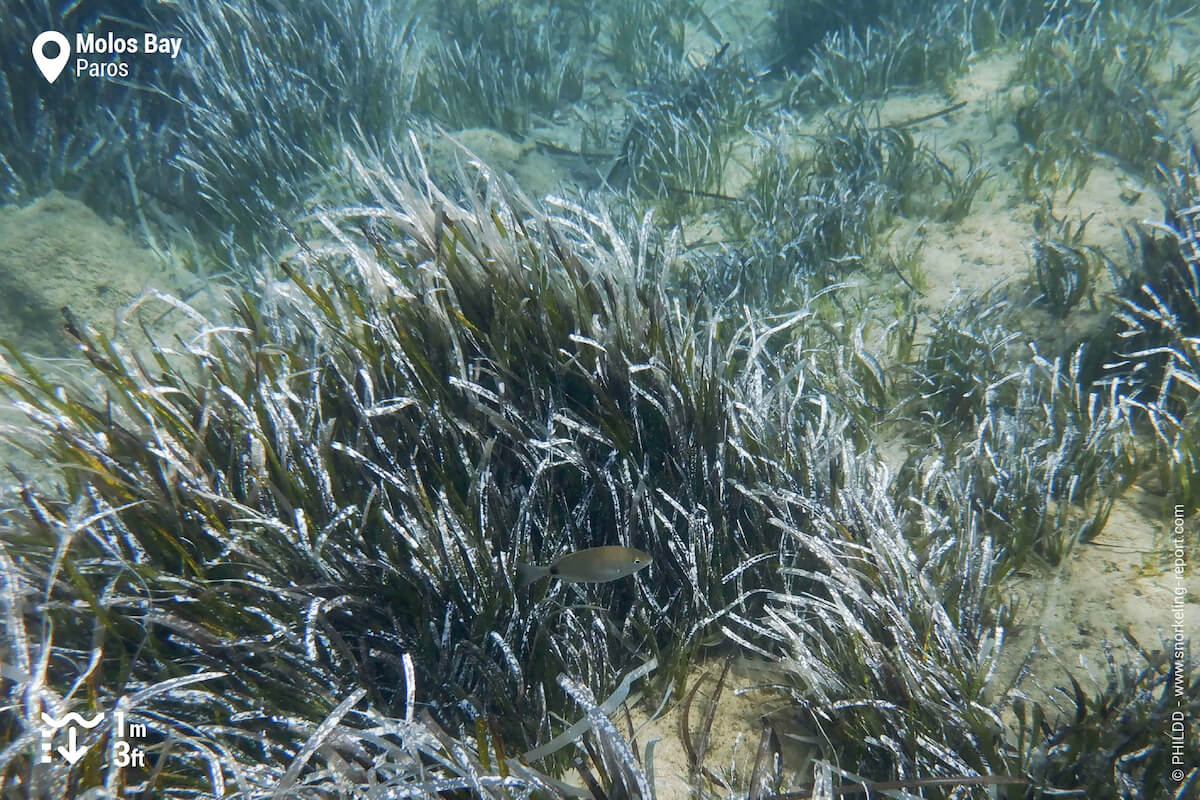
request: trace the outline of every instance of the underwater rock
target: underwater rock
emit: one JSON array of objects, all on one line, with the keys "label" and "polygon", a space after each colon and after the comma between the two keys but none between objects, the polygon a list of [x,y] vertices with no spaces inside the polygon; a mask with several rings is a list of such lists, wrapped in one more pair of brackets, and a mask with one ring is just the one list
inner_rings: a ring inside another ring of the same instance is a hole
[{"label": "underwater rock", "polygon": [[74,344],[60,331],[64,320],[59,310],[66,305],[80,320],[111,333],[117,311],[135,299],[153,281],[168,284],[173,276],[164,273],[151,251],[139,245],[121,228],[107,222],[86,205],[55,190],[24,207],[8,206],[0,208],[0,338],[10,340],[17,348],[34,355],[59,356],[74,353]]},{"label": "underwater rock", "polygon": [[430,148],[435,172],[457,161],[464,161],[472,155],[477,157],[484,163],[509,175],[530,197],[539,198],[553,193],[564,177],[561,167],[550,157],[539,151],[533,139],[518,141],[498,131],[487,128],[471,128],[458,131],[435,139]]}]

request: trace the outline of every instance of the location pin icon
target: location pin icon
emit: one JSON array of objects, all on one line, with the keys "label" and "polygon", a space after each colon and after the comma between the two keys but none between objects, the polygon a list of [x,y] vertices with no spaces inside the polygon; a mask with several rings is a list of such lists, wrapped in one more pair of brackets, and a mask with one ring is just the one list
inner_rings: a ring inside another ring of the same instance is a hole
[{"label": "location pin icon", "polygon": [[[64,35],[56,31],[45,31],[36,37],[33,43],[32,52],[36,65],[47,81],[52,84],[60,75],[70,58],[70,49],[68,40]],[[47,57],[44,52],[45,47],[50,41],[58,45],[58,55],[51,57]]]}]

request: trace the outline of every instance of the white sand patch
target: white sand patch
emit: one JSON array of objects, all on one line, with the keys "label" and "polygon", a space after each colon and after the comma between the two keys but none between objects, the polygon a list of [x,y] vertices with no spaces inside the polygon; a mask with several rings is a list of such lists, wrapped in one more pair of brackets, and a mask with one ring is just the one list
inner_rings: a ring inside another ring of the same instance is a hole
[{"label": "white sand patch", "polygon": [[[681,800],[694,796],[693,789],[700,786],[724,795],[746,790],[753,771],[765,725],[768,731],[767,757],[761,769],[769,774],[776,753],[783,767],[784,781],[802,782],[811,776],[811,747],[805,742],[814,741],[815,732],[798,731],[792,715],[781,713],[790,703],[778,693],[759,688],[784,680],[780,668],[759,659],[736,656],[733,660],[719,695],[715,694],[725,661],[716,659],[695,665],[687,676],[684,697],[675,698],[664,714],[650,721],[646,721],[653,708],[637,707],[630,712],[640,753],[653,741],[653,768],[656,800]],[[615,717],[621,731],[628,733],[623,711]],[[699,769],[693,769],[689,749],[695,756]],[[685,699],[695,689],[690,705]],[[705,729],[711,714],[711,726]]]},{"label": "white sand patch", "polygon": [[[1172,635],[1174,577],[1170,570],[1169,530],[1172,510],[1163,505],[1162,498],[1135,487],[1118,500],[1102,533],[1090,543],[1077,545],[1059,569],[1034,569],[1013,579],[1008,586],[1021,608],[1019,622],[1006,643],[994,684],[998,693],[1014,683],[1019,692],[1038,702],[1052,701],[1073,711],[1073,704],[1058,688],[1070,672],[1088,692],[1094,692],[1107,685],[1107,662],[1110,651],[1114,660],[1141,669],[1152,662],[1166,670],[1164,640]],[[1184,604],[1185,631],[1200,630],[1200,575],[1193,574],[1186,580],[1190,601]],[[1144,654],[1129,642],[1131,636]]]}]

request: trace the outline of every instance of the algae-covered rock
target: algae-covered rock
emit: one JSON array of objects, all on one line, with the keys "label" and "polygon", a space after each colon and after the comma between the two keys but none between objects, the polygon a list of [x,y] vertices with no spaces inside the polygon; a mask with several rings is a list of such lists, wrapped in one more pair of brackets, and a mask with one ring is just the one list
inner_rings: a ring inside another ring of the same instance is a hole
[{"label": "algae-covered rock", "polygon": [[151,284],[168,285],[176,282],[173,274],[166,272],[152,251],[139,244],[123,228],[105,221],[88,206],[55,190],[24,207],[10,206],[0,208],[0,336],[27,353],[46,356],[70,354],[74,349],[71,341],[60,331],[64,320],[60,309],[68,306],[77,318],[109,334],[114,327],[117,312],[136,298]]}]

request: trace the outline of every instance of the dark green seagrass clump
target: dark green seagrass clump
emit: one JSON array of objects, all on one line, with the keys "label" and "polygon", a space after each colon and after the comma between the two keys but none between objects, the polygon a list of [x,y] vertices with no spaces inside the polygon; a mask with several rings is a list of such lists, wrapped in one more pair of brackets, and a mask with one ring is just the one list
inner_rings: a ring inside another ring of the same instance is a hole
[{"label": "dark green seagrass clump", "polygon": [[331,169],[340,164],[346,143],[382,146],[408,123],[413,93],[413,76],[421,54],[415,40],[416,12],[406,0],[319,0],[315,2],[288,0],[270,4],[219,3],[183,0],[175,5],[185,43],[176,68],[155,87],[174,100],[182,119],[174,126],[175,146],[158,159],[169,166],[148,177],[143,186],[173,219],[218,257],[234,262],[245,285],[251,285],[262,249],[274,251],[286,242],[277,222],[308,210]]},{"label": "dark green seagrass clump", "polygon": [[1013,327],[1013,308],[1008,301],[984,296],[963,298],[936,316],[915,372],[923,412],[934,424],[961,422],[983,413],[989,394],[1000,388],[1016,363],[1013,348],[1020,335]]},{"label": "dark green seagrass clump", "polygon": [[1073,193],[1085,185],[1098,156],[1114,159],[1121,168],[1153,177],[1160,165],[1168,165],[1171,154],[1170,140],[1179,126],[1177,119],[1191,111],[1198,91],[1194,69],[1176,69],[1169,80],[1162,80],[1159,67],[1167,55],[1167,40],[1158,34],[1174,15],[1169,3],[1157,2],[1140,6],[1135,4],[1106,11],[1098,6],[1080,7],[1039,27],[1021,46],[1021,60],[1011,80],[1025,91],[1014,105],[1014,123],[1024,148],[1020,164],[1020,182],[1028,199],[1037,199],[1043,191],[1062,188]]},{"label": "dark green seagrass clump", "polygon": [[[862,21],[831,28],[801,56],[785,59],[795,72],[795,81],[789,92],[789,104],[804,108],[820,108],[831,103],[860,102],[881,98],[896,90],[930,86],[946,91],[967,69],[972,54],[995,43],[1000,22],[986,4],[972,4],[937,2],[872,4],[885,8],[884,16],[865,25]],[[791,42],[803,42],[809,38],[785,33],[798,12],[794,10],[780,17],[779,35]],[[830,3],[843,14],[848,4]],[[793,10],[806,4],[788,4]]]},{"label": "dark green seagrass clump", "polygon": [[595,22],[587,15],[573,12],[568,6],[515,3],[489,3],[478,0],[455,0],[436,4],[432,16],[433,38],[414,70],[413,109],[452,129],[486,126],[516,134],[524,134],[536,114],[548,119],[560,108],[581,98],[586,70],[582,44],[595,36]]},{"label": "dark green seagrass clump", "polygon": [[[234,303],[234,324],[205,330],[182,351],[139,354],[69,322],[97,387],[53,385],[10,344],[0,382],[27,419],[11,436],[57,471],[58,485],[27,479],[2,515],[9,591],[15,598],[37,586],[44,599],[9,600],[8,650],[46,653],[51,667],[34,681],[61,694],[88,668],[89,702],[109,708],[122,693],[175,704],[148,706],[160,744],[185,729],[187,745],[168,752],[155,791],[177,793],[198,782],[238,779],[240,765],[256,764],[255,781],[306,770],[304,741],[330,714],[359,721],[411,719],[414,701],[454,738],[492,730],[510,756],[551,739],[582,698],[611,696],[622,677],[654,655],[664,678],[675,681],[693,649],[736,607],[755,608],[780,537],[758,495],[801,485],[816,502],[834,492],[847,437],[821,409],[824,399],[805,359],[785,343],[808,314],[783,323],[684,310],[664,297],[648,228],[630,243],[602,214],[568,206],[551,216],[513,200],[500,184],[479,179],[457,201],[437,190],[417,165],[396,178],[359,167],[356,178],[376,203],[315,216],[310,230],[293,229],[298,251],[281,264],[287,280]],[[518,588],[516,561],[543,563],[566,551],[618,543],[651,552],[655,564],[633,578],[611,584]],[[97,779],[83,761],[65,777],[83,787]],[[22,755],[0,766],[15,781],[31,767]],[[5,655],[28,674],[40,655]],[[757,391],[786,377],[789,393]]]},{"label": "dark green seagrass clump", "polygon": [[828,0],[814,0],[803,2],[792,2],[781,0],[772,4],[773,23],[779,51],[778,61],[794,68],[801,66],[810,57],[812,50],[828,36],[854,31],[861,32],[873,24],[893,5],[879,0],[849,0],[845,2],[832,2]]},{"label": "dark green seagrass clump", "polygon": [[630,95],[624,134],[618,158],[605,178],[613,188],[630,188],[640,195],[655,200],[670,222],[678,222],[684,213],[694,213],[716,202],[737,202],[722,194],[725,175],[739,137],[762,114],[763,100],[757,80],[739,55],[723,48],[701,67],[683,63],[662,65],[658,73],[643,80],[640,89]]},{"label": "dark green seagrass clump", "polygon": [[1096,280],[1107,266],[1112,269],[1109,261],[1101,250],[1082,243],[1091,216],[1073,221],[1066,215],[1060,218],[1055,215],[1047,197],[1035,216],[1034,225],[1038,235],[1031,244],[1032,268],[1034,283],[1040,293],[1037,300],[1058,317],[1065,317],[1086,298],[1096,308]]},{"label": "dark green seagrass clump", "polygon": [[991,172],[969,145],[961,148],[966,156],[966,171],[954,169],[931,149],[919,143],[905,126],[879,125],[862,106],[855,106],[845,113],[829,116],[819,131],[811,137],[794,135],[786,121],[753,165],[744,203],[728,211],[728,228],[741,233],[746,257],[760,267],[748,272],[751,282],[742,289],[767,306],[787,296],[789,287],[810,276],[830,284],[881,253],[889,233],[900,216],[929,217],[938,220],[962,219]]},{"label": "dark green seagrass clump", "polygon": [[634,85],[643,85],[679,71],[684,65],[684,51],[688,20],[697,15],[697,4],[690,0],[630,0],[609,5],[608,26],[610,58],[616,69]]},{"label": "dark green seagrass clump", "polygon": [[901,474],[902,496],[924,497],[921,503],[961,525],[976,517],[997,545],[995,570],[1002,577],[1034,557],[1057,563],[1077,540],[1093,537],[1102,529],[1117,494],[1129,484],[1136,466],[1126,421],[1110,392],[1079,384],[1089,350],[1081,348],[1057,358],[1046,358],[1027,343],[1015,308],[1009,301],[987,295],[966,297],[938,316],[916,363],[911,366],[913,396],[902,406],[901,417],[912,419],[918,440],[927,443],[914,452]]},{"label": "dark green seagrass clump", "polygon": [[1091,696],[1070,676],[1070,685],[1058,687],[1060,709],[1020,700],[1013,702],[1018,724],[1017,754],[1023,771],[1038,788],[1030,797],[1043,798],[1071,790],[1083,795],[1103,794],[1132,799],[1191,796],[1200,785],[1200,770],[1183,755],[1183,770],[1174,757],[1196,751],[1198,740],[1196,731],[1179,722],[1195,718],[1200,709],[1200,670],[1196,669],[1188,647],[1178,651],[1180,658],[1175,659],[1173,645],[1163,642],[1169,657],[1138,666],[1108,662],[1105,672],[1106,684]]},{"label": "dark green seagrass clump", "polygon": [[1127,275],[1113,272],[1119,306],[1095,337],[1080,378],[1088,384],[1106,385],[1122,399],[1136,423],[1148,423],[1146,431],[1155,441],[1155,464],[1163,490],[1187,509],[1200,508],[1200,280],[1200,218],[1200,159],[1194,143],[1187,142],[1178,149],[1177,167],[1166,174],[1165,221],[1160,224],[1143,224],[1126,233],[1134,265]]},{"label": "dark green seagrass clump", "polygon": [[[119,11],[103,0],[56,3],[32,0],[6,8],[5,23],[0,29],[0,163],[0,203],[27,203],[54,189],[75,195],[104,214],[120,214],[132,219],[130,191],[116,188],[143,181],[163,164],[175,143],[178,109],[169,97],[141,90],[127,81],[74,75],[73,60],[53,84],[42,79],[31,57],[31,45],[43,31],[62,31],[73,48],[75,36],[138,36],[151,29],[162,35],[178,35],[178,13],[172,5],[137,2],[122,3]],[[147,84],[166,79],[170,69],[169,59],[145,59],[136,78]],[[92,54],[89,61],[107,68],[119,57]]]}]

